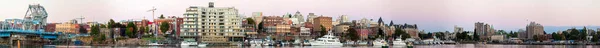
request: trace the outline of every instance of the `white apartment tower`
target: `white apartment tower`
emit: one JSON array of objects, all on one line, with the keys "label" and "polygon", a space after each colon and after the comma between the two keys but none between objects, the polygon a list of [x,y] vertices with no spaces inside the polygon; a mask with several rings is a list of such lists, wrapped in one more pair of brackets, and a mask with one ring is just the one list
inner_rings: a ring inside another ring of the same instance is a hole
[{"label": "white apartment tower", "polygon": [[302,15],[298,10],[294,15],[295,18],[298,18],[298,21],[301,22],[305,22],[304,17],[303,15],[302,17]]},{"label": "white apartment tower", "polygon": [[315,22],[313,22],[314,18],[319,17],[313,13],[309,13],[309,15],[307,15],[307,22],[313,23]]},{"label": "white apartment tower", "polygon": [[209,2],[209,6],[207,7],[202,7],[192,6],[186,9],[186,11],[184,14],[184,24],[181,30],[180,36],[185,39],[198,39],[200,43],[201,42],[208,43],[212,45],[229,45],[235,42],[241,42],[244,36],[244,32],[240,31],[243,29],[241,28],[242,22],[242,17],[238,16],[238,11],[236,8],[232,7],[213,7],[214,3],[213,2]]},{"label": "white apartment tower", "polygon": [[347,16],[348,15],[341,15],[337,21],[340,23],[346,22],[350,22]]}]

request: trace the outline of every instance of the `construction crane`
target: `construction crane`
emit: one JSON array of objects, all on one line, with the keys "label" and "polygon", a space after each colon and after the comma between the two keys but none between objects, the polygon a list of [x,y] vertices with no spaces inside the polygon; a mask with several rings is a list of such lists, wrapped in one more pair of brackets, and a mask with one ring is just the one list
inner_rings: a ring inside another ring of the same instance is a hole
[{"label": "construction crane", "polygon": [[[83,20],[84,19],[86,18],[82,16],[79,17],[81,18],[74,18],[73,20],[79,19],[81,23],[84,23]],[[75,23],[77,23],[76,21]]]},{"label": "construction crane", "polygon": [[[158,23],[157,25],[156,21],[154,21],[153,24],[155,24],[154,31],[153,32],[155,33],[153,33],[155,36],[156,38],[156,35],[159,35],[157,34],[158,32],[157,28],[158,30]],[[152,20],[156,19],[154,17],[154,13],[157,9],[155,7],[151,7],[153,8],[147,11],[148,12],[152,12]]]}]

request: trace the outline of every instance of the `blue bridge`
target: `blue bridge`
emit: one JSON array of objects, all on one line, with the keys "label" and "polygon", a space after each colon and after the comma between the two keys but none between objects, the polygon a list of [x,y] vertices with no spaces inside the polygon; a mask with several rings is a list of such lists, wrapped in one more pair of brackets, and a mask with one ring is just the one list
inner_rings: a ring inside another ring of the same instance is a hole
[{"label": "blue bridge", "polygon": [[0,30],[0,37],[11,37],[13,35],[23,35],[34,36],[38,36],[42,38],[47,39],[53,40],[59,38],[57,37],[63,33],[58,32],[60,33],[52,32],[45,32],[42,30],[21,30],[11,29],[9,30]]}]

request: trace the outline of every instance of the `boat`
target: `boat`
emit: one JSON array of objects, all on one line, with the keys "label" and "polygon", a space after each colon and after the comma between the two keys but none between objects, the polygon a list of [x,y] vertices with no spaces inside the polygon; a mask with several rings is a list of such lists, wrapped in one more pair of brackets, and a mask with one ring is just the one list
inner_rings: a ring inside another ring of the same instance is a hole
[{"label": "boat", "polygon": [[198,43],[197,46],[200,47],[205,47],[209,44],[203,43]]},{"label": "boat", "polygon": [[384,40],[377,40],[373,41],[372,45],[373,43],[373,46],[379,46],[386,45],[386,41]]},{"label": "boat", "polygon": [[164,44],[154,43],[150,43],[146,45],[155,46],[159,46]]},{"label": "boat", "polygon": [[310,42],[311,41],[313,40],[305,40],[302,44],[302,46],[310,46],[311,45]]},{"label": "boat", "polygon": [[314,41],[313,41],[309,43],[313,46],[343,46],[343,42],[342,44],[337,37],[332,35],[331,32],[332,31],[329,31],[330,33],[319,38],[318,38]]},{"label": "boat", "polygon": [[197,42],[193,41],[182,41],[180,45],[183,46],[193,46],[197,45]]},{"label": "boat", "polygon": [[405,46],[406,44],[402,39],[398,38],[399,39],[395,39],[392,44],[395,46]]},{"label": "boat", "polygon": [[274,41],[270,40],[266,39],[268,40],[265,40],[262,44],[262,45],[267,46],[273,46],[274,45]]},{"label": "boat", "polygon": [[254,39],[256,40],[251,40],[249,44],[251,45],[249,46],[262,46],[263,41],[259,40]]},{"label": "boat", "polygon": [[293,45],[297,45],[302,44],[302,41],[304,40],[297,39],[291,44]]}]

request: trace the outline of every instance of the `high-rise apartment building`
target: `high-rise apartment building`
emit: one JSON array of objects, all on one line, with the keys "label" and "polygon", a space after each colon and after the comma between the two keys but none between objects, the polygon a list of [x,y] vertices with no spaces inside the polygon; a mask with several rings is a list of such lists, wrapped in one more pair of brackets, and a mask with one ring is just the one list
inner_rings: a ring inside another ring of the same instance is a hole
[{"label": "high-rise apartment building", "polygon": [[348,15],[341,15],[336,21],[340,22],[338,23],[350,22],[347,16]]},{"label": "high-rise apartment building", "polygon": [[528,26],[527,24],[525,35],[527,36],[524,38],[529,39],[533,39],[534,37],[534,35],[545,35],[543,34],[544,30],[544,29],[542,25],[534,22],[531,22]]},{"label": "high-rise apartment building", "polygon": [[314,23],[314,18],[319,17],[313,13],[309,13],[309,15],[307,15],[307,22]]},{"label": "high-rise apartment building", "polygon": [[299,22],[305,22],[304,17],[298,10],[294,15],[294,17],[298,19]]},{"label": "high-rise apartment building", "polygon": [[192,6],[186,9],[186,11],[184,14],[184,19],[183,27],[181,30],[181,37],[188,37],[183,39],[192,39],[196,38],[200,39],[200,42],[208,43],[214,45],[230,45],[235,42],[241,42],[244,37],[244,32],[240,31],[242,30],[241,25],[242,27],[242,17],[238,16],[238,11],[236,8],[232,7],[214,7],[214,3],[210,2],[208,7],[202,7]]},{"label": "high-rise apartment building", "polygon": [[455,25],[454,27],[454,31],[455,33],[462,32],[464,31],[462,27],[459,27]]},{"label": "high-rise apartment building", "polygon": [[488,39],[495,33],[495,29],[493,29],[492,25],[486,24],[481,22],[477,22],[476,24],[475,22],[475,33],[480,36],[478,37],[481,39]]}]

